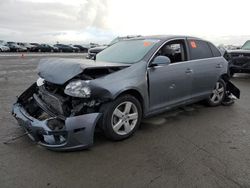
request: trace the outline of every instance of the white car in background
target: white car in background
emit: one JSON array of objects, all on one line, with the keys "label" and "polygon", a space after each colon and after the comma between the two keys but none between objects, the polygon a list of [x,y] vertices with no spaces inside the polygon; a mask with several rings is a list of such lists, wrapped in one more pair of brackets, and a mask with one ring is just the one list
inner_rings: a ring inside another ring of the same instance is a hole
[{"label": "white car in background", "polygon": [[6,46],[5,45],[0,43],[0,52],[9,52],[10,50],[10,48]]}]

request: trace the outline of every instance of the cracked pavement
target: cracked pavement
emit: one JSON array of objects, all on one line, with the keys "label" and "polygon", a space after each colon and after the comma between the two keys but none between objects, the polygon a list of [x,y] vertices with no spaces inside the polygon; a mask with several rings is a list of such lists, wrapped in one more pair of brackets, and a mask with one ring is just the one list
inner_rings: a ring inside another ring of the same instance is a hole
[{"label": "cracked pavement", "polygon": [[241,89],[242,97],[232,106],[223,106],[212,108],[207,107],[202,104],[197,104],[164,113],[143,121],[142,126],[133,137],[121,142],[112,142],[107,140],[99,132],[95,136],[95,146],[88,150],[73,152],[55,152],[47,150],[33,143],[26,136],[8,144],[2,144],[7,139],[23,134],[22,130],[10,114],[12,104],[15,100],[15,96],[19,94],[37,79],[36,70],[37,63],[41,57],[0,57],[0,119],[1,123],[0,140],[0,188],[28,187],[110,187],[204,187],[208,188],[223,187],[227,188],[240,187],[250,187],[250,79],[250,75],[244,74],[236,74],[232,81]]}]

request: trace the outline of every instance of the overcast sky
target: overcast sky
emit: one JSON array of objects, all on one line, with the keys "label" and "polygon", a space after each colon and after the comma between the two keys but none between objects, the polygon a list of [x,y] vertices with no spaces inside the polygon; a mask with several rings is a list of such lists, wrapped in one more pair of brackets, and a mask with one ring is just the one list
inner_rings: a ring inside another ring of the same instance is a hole
[{"label": "overcast sky", "polygon": [[250,26],[248,22],[250,2],[249,0],[239,0],[235,1],[221,0],[123,0],[0,0],[0,40],[14,41],[41,42],[55,43],[56,41],[68,43],[84,43],[93,42],[106,43],[117,36],[141,34],[142,35],[165,34],[179,34],[196,36],[205,38],[217,44],[222,43],[242,44],[246,39],[250,39]]}]

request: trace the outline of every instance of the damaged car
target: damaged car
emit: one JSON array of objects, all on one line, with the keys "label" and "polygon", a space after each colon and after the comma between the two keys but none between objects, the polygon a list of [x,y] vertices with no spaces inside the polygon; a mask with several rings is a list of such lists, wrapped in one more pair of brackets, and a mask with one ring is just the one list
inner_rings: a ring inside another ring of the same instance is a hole
[{"label": "damaged car", "polygon": [[228,60],[229,64],[229,72],[230,76],[232,76],[236,73],[250,73],[250,40],[249,40],[244,43],[244,45],[239,49],[233,50],[229,50],[225,51],[224,57]]},{"label": "damaged car", "polygon": [[59,58],[44,59],[39,63],[38,70],[39,79],[18,97],[13,106],[12,113],[20,125],[27,133],[32,140],[45,147],[52,150],[72,150],[88,148],[93,145],[95,129],[99,128],[110,140],[123,140],[133,135],[138,128],[142,119],[181,106],[204,100],[210,106],[216,106],[231,101],[233,97],[240,97],[240,90],[230,82],[227,72],[228,63],[213,44],[198,38],[182,36],[147,36],[121,41],[98,53],[95,60]]}]

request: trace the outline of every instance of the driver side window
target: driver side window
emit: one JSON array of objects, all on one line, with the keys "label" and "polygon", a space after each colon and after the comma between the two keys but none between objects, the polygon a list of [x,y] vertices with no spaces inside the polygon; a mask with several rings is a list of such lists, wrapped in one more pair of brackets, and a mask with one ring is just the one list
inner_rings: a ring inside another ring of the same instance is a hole
[{"label": "driver side window", "polygon": [[162,47],[158,51],[153,59],[158,56],[167,56],[171,61],[171,63],[173,63],[187,61],[187,52],[184,40],[175,40],[167,43]]}]

